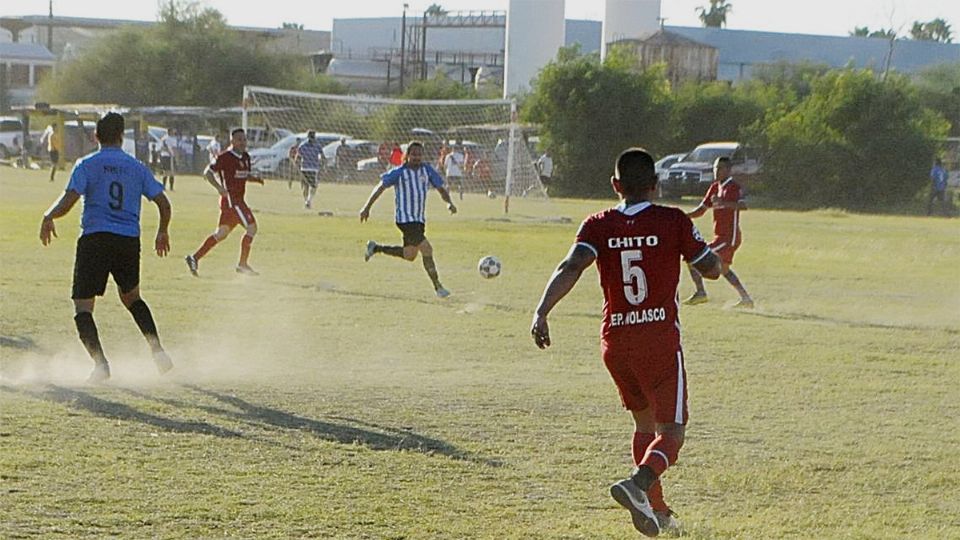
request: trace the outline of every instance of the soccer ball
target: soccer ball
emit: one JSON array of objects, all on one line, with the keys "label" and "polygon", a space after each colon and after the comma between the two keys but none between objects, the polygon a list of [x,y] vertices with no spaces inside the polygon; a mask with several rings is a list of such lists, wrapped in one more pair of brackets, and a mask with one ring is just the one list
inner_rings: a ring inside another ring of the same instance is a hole
[{"label": "soccer ball", "polygon": [[502,265],[499,259],[494,256],[486,256],[481,258],[478,264],[478,270],[481,276],[488,279],[498,276],[501,272]]}]

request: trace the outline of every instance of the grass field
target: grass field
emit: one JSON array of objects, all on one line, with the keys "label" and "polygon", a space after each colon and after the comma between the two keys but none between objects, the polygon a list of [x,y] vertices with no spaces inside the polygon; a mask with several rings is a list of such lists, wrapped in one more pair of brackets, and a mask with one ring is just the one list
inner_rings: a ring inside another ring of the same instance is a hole
[{"label": "grass field", "polygon": [[[379,256],[364,264],[361,254],[367,238],[396,242],[391,196],[385,195],[365,225],[355,216],[370,188],[322,185],[318,207],[334,217],[304,211],[297,192],[278,182],[247,189],[261,227],[250,262],[263,275],[244,278],[233,271],[241,239],[237,232],[202,261],[200,280],[189,275],[182,259],[213,229],[217,215],[214,192],[197,177],[181,177],[173,194],[172,256],[161,260],[149,251],[157,221],[154,205],[145,202],[143,289],[177,369],[164,378],[156,376],[144,341],[110,285],[95,314],[115,378],[104,387],[83,384],[92,365],[75,335],[69,294],[79,208],[58,223],[60,238],[44,249],[37,238],[41,215],[64,185],[47,183],[44,172],[0,170],[0,537],[237,538],[635,538],[628,515],[607,496],[607,485],[629,473],[631,424],[598,357],[600,293],[593,268],[551,317],[554,347],[541,353],[527,336],[531,312],[554,265],[566,253],[581,218],[612,201],[514,201],[506,221],[499,201],[469,195],[457,216],[446,215],[438,197],[431,196],[428,231],[450,299],[436,300],[421,266]],[[742,216],[745,240],[734,266],[759,303],[753,313],[730,310],[736,293],[724,282],[708,283],[713,303],[682,310],[692,417],[680,462],[663,477],[667,498],[679,514],[688,538],[959,538],[960,524],[960,221],[856,215],[835,211],[800,213],[752,210]],[[484,254],[497,254],[505,264],[502,277],[482,281],[474,264]],[[692,290],[684,275],[681,295]]]}]

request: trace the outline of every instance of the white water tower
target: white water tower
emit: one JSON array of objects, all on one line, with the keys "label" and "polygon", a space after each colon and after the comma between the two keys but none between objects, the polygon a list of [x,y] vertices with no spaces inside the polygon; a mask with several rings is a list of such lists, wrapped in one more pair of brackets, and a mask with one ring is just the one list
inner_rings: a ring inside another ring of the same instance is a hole
[{"label": "white water tower", "polygon": [[558,51],[565,44],[565,0],[510,0],[506,20],[506,35],[504,77],[504,98],[523,90],[529,90],[531,81],[545,65],[555,58]]},{"label": "white water tower", "polygon": [[623,39],[642,39],[656,32],[660,26],[659,20],[661,12],[661,0],[605,0],[605,10],[602,28],[601,59],[605,58],[608,44]]}]

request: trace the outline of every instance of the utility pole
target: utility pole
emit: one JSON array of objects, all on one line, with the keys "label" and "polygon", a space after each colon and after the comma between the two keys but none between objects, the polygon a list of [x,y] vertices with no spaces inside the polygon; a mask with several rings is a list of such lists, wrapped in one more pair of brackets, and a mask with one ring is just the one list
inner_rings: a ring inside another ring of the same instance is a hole
[{"label": "utility pole", "polygon": [[48,51],[52,52],[52,46],[53,42],[52,38],[53,26],[53,0],[49,0],[49,9],[48,20],[49,18],[47,41],[47,47]]},{"label": "utility pole", "polygon": [[399,88],[401,94],[404,90],[405,68],[406,44],[406,12],[409,7],[407,3],[403,3],[403,10],[401,28],[401,40],[400,63],[400,69]]}]

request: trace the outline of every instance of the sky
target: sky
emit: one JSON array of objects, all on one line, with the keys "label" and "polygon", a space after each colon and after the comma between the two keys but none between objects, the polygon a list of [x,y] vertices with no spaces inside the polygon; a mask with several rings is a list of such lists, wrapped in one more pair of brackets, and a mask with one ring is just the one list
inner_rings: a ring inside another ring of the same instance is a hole
[{"label": "sky", "polygon": [[[938,17],[946,19],[954,31],[954,43],[960,43],[960,0],[804,0],[800,2],[777,0],[728,0],[733,10],[728,16],[728,28],[735,29],[825,35],[845,35],[856,26],[867,26],[871,29],[892,28],[906,35],[914,21],[928,21]],[[240,26],[278,27],[284,22],[294,22],[315,30],[331,30],[333,18],[387,17],[402,15],[404,0],[202,0],[202,4],[212,7],[224,14],[230,24]],[[143,20],[156,20],[158,0],[54,0],[54,14],[65,16]],[[700,26],[695,7],[709,5],[709,0],[661,0],[661,16],[666,18],[666,24],[676,26]],[[405,0],[409,5],[408,13],[420,13],[434,2],[451,11],[505,10],[509,0]],[[566,19],[602,20],[604,0],[565,0]],[[3,0],[0,16],[27,15],[44,15],[48,13],[48,0]]]}]

